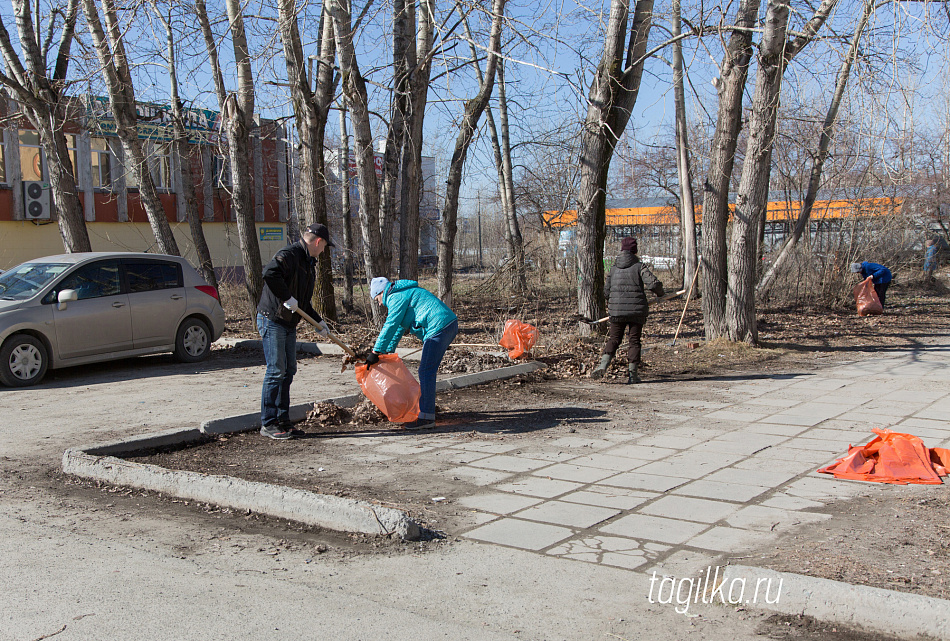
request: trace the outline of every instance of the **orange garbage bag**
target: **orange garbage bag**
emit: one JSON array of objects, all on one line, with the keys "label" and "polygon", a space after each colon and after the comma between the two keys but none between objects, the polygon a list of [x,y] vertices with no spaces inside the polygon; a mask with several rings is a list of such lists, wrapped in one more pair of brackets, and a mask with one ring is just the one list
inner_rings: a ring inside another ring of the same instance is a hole
[{"label": "orange garbage bag", "polygon": [[831,474],[838,478],[879,482],[894,484],[942,484],[940,476],[946,476],[950,467],[950,450],[942,448],[926,448],[921,439],[913,435],[874,428],[873,432],[879,435],[864,446],[850,446],[847,455],[817,472]]},{"label": "orange garbage bag", "polygon": [[873,286],[873,278],[870,276],[854,287],[853,291],[855,296],[857,312],[859,316],[876,315],[883,313],[883,308],[881,303]]},{"label": "orange garbage bag", "polygon": [[401,423],[415,421],[419,415],[419,401],[421,394],[420,386],[398,355],[394,354],[380,354],[378,363],[369,368],[363,363],[357,364],[355,368],[357,380],[363,392],[390,421]]},{"label": "orange garbage bag", "polygon": [[503,335],[499,343],[501,346],[509,350],[509,357],[513,359],[521,357],[526,352],[530,350],[536,343],[538,335],[537,329],[532,325],[515,320],[507,320],[505,326]]}]

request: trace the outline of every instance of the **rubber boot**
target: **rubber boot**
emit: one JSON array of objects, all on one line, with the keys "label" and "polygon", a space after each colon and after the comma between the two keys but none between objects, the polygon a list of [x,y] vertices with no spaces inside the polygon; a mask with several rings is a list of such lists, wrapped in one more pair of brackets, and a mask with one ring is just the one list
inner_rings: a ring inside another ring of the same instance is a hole
[{"label": "rubber boot", "polygon": [[641,380],[638,374],[638,366],[635,362],[628,365],[628,377],[627,384],[637,384],[641,382]]},{"label": "rubber boot", "polygon": [[598,365],[591,373],[591,378],[595,379],[599,379],[604,376],[609,365],[612,359],[612,355],[608,354],[602,354],[600,362]]}]

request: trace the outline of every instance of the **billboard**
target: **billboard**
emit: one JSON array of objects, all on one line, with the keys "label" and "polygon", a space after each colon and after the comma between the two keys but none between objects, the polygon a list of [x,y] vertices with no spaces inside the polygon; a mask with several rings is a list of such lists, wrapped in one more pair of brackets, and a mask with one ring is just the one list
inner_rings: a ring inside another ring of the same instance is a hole
[{"label": "billboard", "polygon": [[[173,141],[172,115],[170,105],[136,102],[136,109],[138,122],[137,127],[140,139],[160,141]],[[183,108],[184,124],[190,142],[198,144],[216,144],[218,140],[218,129],[219,112],[196,108]],[[116,136],[117,126],[107,97],[97,96],[85,96],[85,128],[94,133],[110,136]]]}]

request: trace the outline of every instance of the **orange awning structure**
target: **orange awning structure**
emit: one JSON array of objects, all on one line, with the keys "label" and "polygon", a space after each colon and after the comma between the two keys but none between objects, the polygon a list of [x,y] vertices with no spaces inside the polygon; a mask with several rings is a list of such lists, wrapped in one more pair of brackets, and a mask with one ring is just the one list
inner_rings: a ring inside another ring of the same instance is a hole
[{"label": "orange awning structure", "polygon": [[[813,206],[811,216],[813,220],[825,220],[893,214],[901,211],[903,198],[864,198],[816,201]],[[679,213],[673,206],[646,206],[642,207],[606,207],[606,226],[643,226],[654,225],[667,226],[679,224]],[[767,203],[766,219],[770,222],[794,221],[798,216],[802,206],[800,201],[775,200]],[[576,210],[543,211],[543,219],[553,228],[570,227],[576,225],[577,215]],[[702,224],[701,207],[696,207],[696,223]],[[730,216],[734,209],[734,204],[729,204]]]},{"label": "orange awning structure", "polygon": [[950,450],[942,448],[926,448],[921,439],[910,434],[899,433],[888,430],[872,429],[878,436],[863,446],[850,446],[847,455],[829,466],[818,470],[819,473],[831,474],[838,478],[897,484],[942,484],[941,477],[947,475],[950,467]]}]

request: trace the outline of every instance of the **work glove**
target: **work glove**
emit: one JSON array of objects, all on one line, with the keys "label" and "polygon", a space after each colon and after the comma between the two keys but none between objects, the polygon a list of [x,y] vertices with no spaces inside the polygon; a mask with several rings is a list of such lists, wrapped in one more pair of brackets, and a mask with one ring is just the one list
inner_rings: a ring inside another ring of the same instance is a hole
[{"label": "work glove", "polygon": [[324,320],[320,320],[315,327],[315,329],[318,335],[323,338],[329,338],[329,328]]},{"label": "work glove", "polygon": [[368,368],[375,364],[379,362],[379,355],[375,352],[372,351],[366,356],[365,363]]},{"label": "work glove", "polygon": [[299,307],[297,299],[292,296],[283,303],[284,307],[288,309],[293,312],[297,311]]}]

